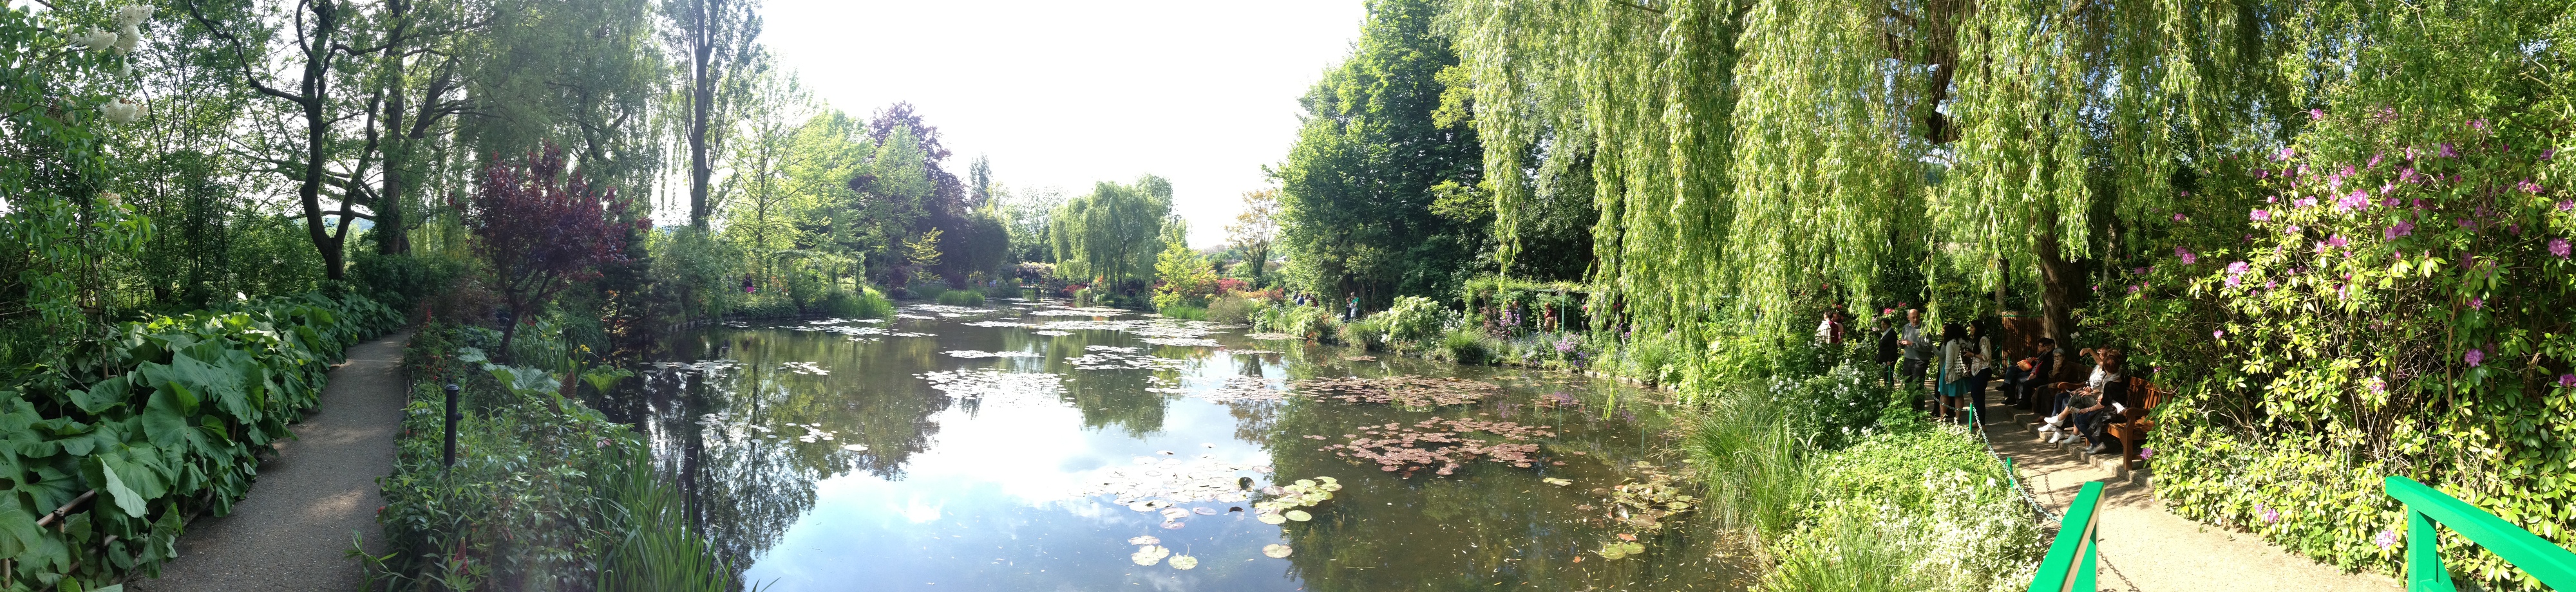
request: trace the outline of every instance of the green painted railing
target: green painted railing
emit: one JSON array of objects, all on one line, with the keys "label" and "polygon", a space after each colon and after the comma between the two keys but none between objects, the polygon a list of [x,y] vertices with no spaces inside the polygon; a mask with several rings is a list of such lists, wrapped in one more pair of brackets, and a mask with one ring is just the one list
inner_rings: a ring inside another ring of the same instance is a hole
[{"label": "green painted railing", "polygon": [[2029,588],[2033,592],[2090,592],[2095,590],[2096,552],[2098,517],[2097,508],[2103,486],[2101,482],[2086,482],[2064,515],[2061,526]]},{"label": "green painted railing", "polygon": [[2384,482],[2386,493],[2405,505],[2407,518],[2406,577],[2409,592],[2452,592],[2456,589],[2439,553],[2434,523],[2446,526],[2517,567],[2553,590],[2576,591],[2576,554],[2474,506],[2407,477],[2390,475]]}]

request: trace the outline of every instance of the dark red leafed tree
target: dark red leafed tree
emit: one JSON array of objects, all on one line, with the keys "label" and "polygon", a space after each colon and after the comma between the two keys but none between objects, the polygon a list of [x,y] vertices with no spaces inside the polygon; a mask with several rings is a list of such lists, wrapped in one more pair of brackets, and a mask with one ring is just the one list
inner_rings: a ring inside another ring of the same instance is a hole
[{"label": "dark red leafed tree", "polygon": [[507,360],[518,327],[565,289],[600,276],[603,265],[624,261],[628,255],[627,236],[649,226],[649,217],[620,222],[620,214],[632,205],[607,188],[596,188],[567,171],[562,151],[549,144],[542,152],[528,155],[521,163],[496,162],[486,167],[481,185],[470,202],[461,206],[468,229],[480,239],[475,249],[489,264],[510,316],[499,355]]}]

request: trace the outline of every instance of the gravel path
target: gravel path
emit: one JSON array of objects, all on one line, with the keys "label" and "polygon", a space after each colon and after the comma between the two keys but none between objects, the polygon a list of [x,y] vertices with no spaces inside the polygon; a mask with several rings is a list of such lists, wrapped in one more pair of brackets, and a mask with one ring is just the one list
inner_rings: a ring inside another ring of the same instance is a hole
[{"label": "gravel path", "polygon": [[[2098,587],[2103,590],[2140,592],[2227,591],[2274,592],[2402,590],[2402,582],[2384,575],[2347,573],[2270,545],[2254,535],[2184,519],[2166,510],[2149,485],[2151,477],[2143,472],[2122,475],[2106,454],[2089,460],[2078,450],[2041,443],[2035,430],[2038,418],[1997,405],[1990,407],[1985,426],[1997,452],[2013,459],[2023,481],[2052,512],[2063,512],[2085,482],[2101,481],[2105,484],[2099,507],[2100,523]],[[2001,397],[1989,394],[1990,403]]]},{"label": "gravel path", "polygon": [[278,592],[317,591],[346,592],[362,588],[360,564],[344,555],[351,547],[353,531],[365,534],[368,549],[381,553],[382,539],[373,514],[382,503],[375,479],[390,474],[405,392],[400,370],[401,351],[410,334],[409,330],[350,348],[345,363],[331,370],[318,407],[292,427],[299,439],[281,441],[278,457],[263,464],[249,494],[225,517],[203,519],[191,525],[177,543],[179,557],[163,567],[160,578],[129,583],[128,590],[212,592],[249,591]]}]

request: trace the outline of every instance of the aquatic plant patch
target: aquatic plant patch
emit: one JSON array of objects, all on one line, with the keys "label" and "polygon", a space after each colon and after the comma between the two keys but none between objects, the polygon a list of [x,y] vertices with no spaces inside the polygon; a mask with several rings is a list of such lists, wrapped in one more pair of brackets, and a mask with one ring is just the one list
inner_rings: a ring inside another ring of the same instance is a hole
[{"label": "aquatic plant patch", "polygon": [[1492,383],[1457,379],[1408,376],[1392,376],[1377,378],[1350,377],[1302,380],[1293,384],[1292,391],[1303,396],[1341,401],[1347,403],[1369,403],[1413,407],[1458,405],[1471,404],[1499,395],[1502,387]]},{"label": "aquatic plant patch", "polygon": [[988,369],[975,370],[937,371],[915,375],[931,384],[932,388],[959,400],[980,400],[988,402],[1017,402],[1053,404],[1065,393],[1061,377],[1051,373],[1005,372]]},{"label": "aquatic plant patch", "polygon": [[[1548,428],[1495,420],[1432,418],[1409,425],[1392,423],[1360,429],[1358,434],[1343,434],[1344,442],[1326,446],[1321,449],[1352,460],[1354,464],[1374,463],[1384,472],[1400,472],[1402,477],[1409,477],[1419,470],[1433,468],[1436,475],[1450,475],[1477,458],[1525,469],[1534,466],[1540,445],[1523,441],[1535,437],[1554,437],[1554,432]],[[1498,437],[1503,441],[1465,436],[1474,432]],[[1309,435],[1309,439],[1326,440],[1325,436]]]}]

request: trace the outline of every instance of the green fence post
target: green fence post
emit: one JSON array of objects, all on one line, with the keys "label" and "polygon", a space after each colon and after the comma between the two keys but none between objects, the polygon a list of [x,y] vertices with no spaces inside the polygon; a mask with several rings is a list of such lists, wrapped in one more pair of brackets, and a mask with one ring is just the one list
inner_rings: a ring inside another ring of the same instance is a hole
[{"label": "green fence post", "polygon": [[2084,484],[2076,498],[2067,509],[2058,533],[2032,582],[2030,592],[2089,592],[2095,589],[2095,543],[2097,538],[2098,518],[2097,508],[2103,484],[2097,481]]},{"label": "green fence post", "polygon": [[2551,589],[2576,591],[2576,554],[2479,508],[2407,477],[2390,475],[2383,481],[2386,493],[2404,504],[2409,515],[2408,582],[2411,591],[2452,590],[2447,571],[2441,564],[2432,523],[2438,523],[2460,534],[2474,544],[2493,553]]},{"label": "green fence post", "polygon": [[2406,513],[2408,520],[2407,528],[2406,571],[2408,590],[2412,592],[2454,592],[2456,589],[2440,557],[2438,546],[2438,534],[2423,513],[2408,509]]}]

